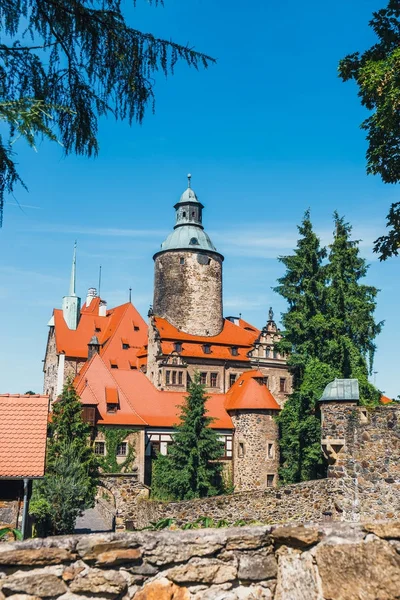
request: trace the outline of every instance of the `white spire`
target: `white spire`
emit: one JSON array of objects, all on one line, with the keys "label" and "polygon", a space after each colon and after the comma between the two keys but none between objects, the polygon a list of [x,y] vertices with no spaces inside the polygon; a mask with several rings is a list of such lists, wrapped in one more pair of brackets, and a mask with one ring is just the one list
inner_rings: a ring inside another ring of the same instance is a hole
[{"label": "white spire", "polygon": [[75,239],[74,247],[72,265],[70,284],[69,296],[76,296],[76,253],[77,243]]},{"label": "white spire", "polygon": [[69,329],[76,330],[79,322],[81,299],[76,294],[76,250],[77,244],[75,240],[74,247],[72,265],[70,284],[69,295],[64,297],[62,307],[64,319]]}]

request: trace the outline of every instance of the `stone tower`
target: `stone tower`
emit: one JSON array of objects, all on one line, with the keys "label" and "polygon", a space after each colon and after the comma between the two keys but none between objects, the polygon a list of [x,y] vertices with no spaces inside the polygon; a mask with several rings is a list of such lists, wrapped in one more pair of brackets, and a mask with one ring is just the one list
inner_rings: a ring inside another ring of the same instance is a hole
[{"label": "stone tower", "polygon": [[279,455],[278,436],[278,426],[274,417],[281,409],[267,387],[264,375],[259,371],[249,371],[242,374],[226,395],[225,408],[230,416],[234,427],[233,462],[233,482],[236,491],[255,489],[263,489],[276,486],[278,481]]},{"label": "stone tower", "polygon": [[173,231],[161,245],[161,250],[154,255],[155,267],[153,312],[155,316],[164,318],[180,330],[198,336],[213,336],[219,334],[223,327],[222,298],[222,268],[223,256],[217,252],[209,237],[204,230],[202,223],[202,212],[204,207],[192,189],[189,174],[188,179],[188,187],[174,207],[176,211],[176,222]]},{"label": "stone tower", "polygon": [[352,453],[349,448],[354,442],[354,423],[365,418],[366,411],[358,407],[359,399],[359,384],[357,379],[336,379],[327,385],[319,402],[321,414],[321,444],[323,453],[328,463],[328,477],[344,477],[348,475],[349,461],[352,462]]}]

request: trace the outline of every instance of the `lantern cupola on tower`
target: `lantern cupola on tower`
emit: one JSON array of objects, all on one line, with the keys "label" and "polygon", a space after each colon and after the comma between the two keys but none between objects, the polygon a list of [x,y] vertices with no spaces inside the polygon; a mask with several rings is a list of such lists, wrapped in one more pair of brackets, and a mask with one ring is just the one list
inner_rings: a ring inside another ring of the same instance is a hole
[{"label": "lantern cupola on tower", "polygon": [[201,250],[216,252],[216,249],[210,238],[204,230],[202,223],[202,213],[204,206],[198,199],[196,194],[191,187],[191,176],[189,173],[188,178],[188,186],[182,195],[180,199],[174,206],[176,213],[176,222],[173,231],[161,245],[161,251],[182,249]]}]

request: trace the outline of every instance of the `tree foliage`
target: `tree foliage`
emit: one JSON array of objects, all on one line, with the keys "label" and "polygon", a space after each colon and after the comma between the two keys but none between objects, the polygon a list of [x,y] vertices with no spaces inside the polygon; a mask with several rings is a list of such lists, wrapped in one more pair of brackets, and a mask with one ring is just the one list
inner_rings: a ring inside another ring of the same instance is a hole
[{"label": "tree foliage", "polygon": [[[360,125],[367,133],[367,173],[380,175],[384,183],[396,183],[400,181],[400,81],[399,77],[400,65],[400,5],[398,0],[390,0],[386,8],[373,13],[373,17],[369,24],[377,36],[377,42],[363,53],[357,52],[350,54],[339,62],[339,75],[343,81],[352,80],[356,82],[361,103],[373,113]],[[400,203],[394,203],[391,207],[387,220],[389,232],[375,241],[374,251],[379,253],[381,261],[391,256],[397,255],[400,247]]]},{"label": "tree foliage", "polygon": [[[16,168],[13,143],[21,136],[33,148],[36,144],[36,139],[42,137],[62,144],[65,154],[96,155],[99,149],[97,140],[98,118],[110,114],[117,119],[127,119],[130,124],[134,121],[141,123],[149,107],[154,110],[154,74],[161,71],[165,76],[172,74],[178,61],[183,61],[192,68],[207,67],[215,59],[195,51],[187,45],[180,45],[170,40],[161,39],[131,27],[124,18],[121,0],[0,0],[0,17],[3,33],[3,41],[0,45],[0,118],[8,127],[8,136],[4,139],[0,137],[0,211],[3,206],[5,192],[11,193],[17,182],[22,182]],[[147,0],[156,6],[162,4],[162,0]]]},{"label": "tree foliage", "polygon": [[135,449],[133,443],[127,442],[128,451],[125,458],[122,462],[118,462],[117,457],[118,448],[123,441],[135,430],[125,427],[106,427],[102,426],[98,429],[104,434],[106,452],[105,456],[99,459],[99,465],[104,473],[115,473],[128,472],[132,469],[135,459]]},{"label": "tree foliage", "polygon": [[71,381],[65,384],[61,397],[53,404],[47,449],[45,479],[35,482],[30,507],[30,512],[35,518],[39,533],[43,535],[55,535],[73,533],[76,519],[83,509],[93,505],[97,486],[98,470],[98,464],[90,443],[90,427],[82,420],[82,406]]},{"label": "tree foliage", "polygon": [[208,417],[205,405],[207,397],[197,374],[190,386],[188,395],[185,402],[181,408],[180,423],[174,430],[174,442],[169,448],[167,457],[159,454],[154,462],[152,484],[152,496],[162,500],[182,500],[215,495],[222,492],[223,488],[222,473],[222,465],[219,461],[223,453],[222,443],[218,440],[218,435],[211,428],[212,418]]},{"label": "tree foliage", "polygon": [[282,319],[284,330],[280,348],[289,354],[288,363],[293,373],[293,391],[278,418],[281,435],[281,478],[287,483],[316,478],[324,475],[325,465],[320,446],[320,422],[318,402],[326,385],[336,378],[359,378],[361,400],[365,405],[379,402],[379,392],[368,382],[369,364],[371,369],[375,347],[374,340],[382,328],[382,323],[375,324],[373,315],[376,305],[377,288],[360,283],[367,271],[366,261],[359,256],[358,241],[351,240],[351,226],[335,213],[334,218],[334,239],[328,255],[312,228],[308,210],[299,229],[300,237],[293,255],[279,258],[286,267],[286,274],[280,279],[275,290],[288,301],[288,308]]}]

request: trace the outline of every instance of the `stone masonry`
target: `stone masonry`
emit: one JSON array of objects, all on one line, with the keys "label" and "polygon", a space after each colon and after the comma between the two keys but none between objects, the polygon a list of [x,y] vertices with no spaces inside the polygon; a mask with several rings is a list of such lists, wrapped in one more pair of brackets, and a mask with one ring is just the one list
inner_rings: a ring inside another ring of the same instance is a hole
[{"label": "stone masonry", "polygon": [[216,253],[197,252],[186,249],[159,253],[155,258],[154,300],[153,307],[154,314],[166,319],[177,328],[193,335],[204,336],[210,336],[217,335],[223,328],[222,301],[222,257]]},{"label": "stone masonry", "polygon": [[0,545],[0,599],[19,600],[77,600],[87,598],[102,600],[330,600],[394,600],[400,598],[400,522],[374,522],[363,524],[288,525],[192,531],[140,532],[125,534],[104,534],[47,538]]},{"label": "stone masonry", "polygon": [[230,415],[235,429],[234,442],[233,481],[236,490],[240,491],[252,489],[264,489],[277,486],[279,462],[278,431],[278,426],[274,418],[273,412],[250,410],[241,410],[239,411],[231,411]]}]

